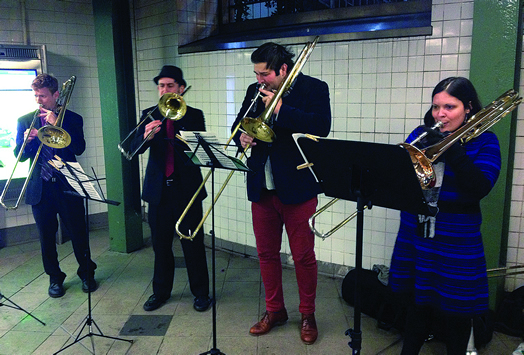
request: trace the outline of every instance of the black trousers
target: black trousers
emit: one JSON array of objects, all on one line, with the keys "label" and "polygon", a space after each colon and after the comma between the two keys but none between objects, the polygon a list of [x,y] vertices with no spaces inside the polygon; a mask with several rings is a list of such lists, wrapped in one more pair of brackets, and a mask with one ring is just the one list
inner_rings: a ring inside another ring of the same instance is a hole
[{"label": "black trousers", "polygon": [[[158,205],[149,205],[148,218],[152,235],[152,243],[155,256],[153,283],[153,293],[160,298],[169,298],[173,287],[175,268],[175,261],[172,247],[174,237],[179,238],[175,230],[175,225],[186,206],[188,202],[180,199],[180,185],[173,184],[169,186],[164,186],[161,200]],[[193,240],[181,239],[181,244],[185,260],[191,292],[196,297],[209,295],[209,280],[203,230],[201,228]],[[188,236],[190,228],[193,232],[202,218],[202,203],[198,200],[192,206],[185,217],[179,230]]]},{"label": "black trousers", "polygon": [[58,215],[62,219],[66,234],[70,237],[72,243],[74,254],[78,263],[77,275],[82,279],[93,276],[97,265],[91,260],[90,255],[89,242],[86,227],[84,199],[67,194],[63,192],[67,185],[55,178],[48,182],[43,181],[41,201],[37,204],[32,206],[32,211],[39,233],[44,270],[50,277],[50,283],[62,283],[67,275],[60,269],[56,244],[56,236],[58,229]]}]

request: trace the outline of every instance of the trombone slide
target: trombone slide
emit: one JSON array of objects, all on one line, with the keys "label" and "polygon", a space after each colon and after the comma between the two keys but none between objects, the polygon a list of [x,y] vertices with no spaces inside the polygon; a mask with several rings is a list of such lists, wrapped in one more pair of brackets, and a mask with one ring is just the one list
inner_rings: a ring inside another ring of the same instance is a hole
[{"label": "trombone slide", "polygon": [[[315,228],[314,223],[315,218],[325,211],[334,204],[340,200],[339,198],[335,198],[322,207],[311,216],[308,221],[310,229],[316,236],[322,238],[323,241],[341,228],[346,224],[357,216],[359,211],[358,210],[353,213],[334,227],[328,231],[324,233],[320,232]],[[369,208],[368,205],[364,205],[364,210]]]}]

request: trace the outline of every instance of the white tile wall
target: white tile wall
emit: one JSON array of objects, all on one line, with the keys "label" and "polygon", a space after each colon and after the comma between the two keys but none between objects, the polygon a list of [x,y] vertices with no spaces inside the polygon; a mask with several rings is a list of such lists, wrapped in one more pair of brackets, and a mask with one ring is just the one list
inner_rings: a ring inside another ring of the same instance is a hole
[{"label": "white tile wall", "polygon": [[[432,88],[440,80],[451,75],[468,76],[471,44],[473,0],[434,0],[432,11],[433,36],[318,44],[302,71],[328,82],[330,89],[333,123],[331,137],[394,144],[403,141],[406,135],[421,122],[421,118],[428,107]],[[188,32],[183,25],[184,19],[197,20],[190,15],[199,6],[206,6],[204,1],[176,2],[188,12],[177,21],[173,2],[165,0],[132,1],[135,10],[133,19],[137,91],[137,104],[141,110],[157,103],[158,96],[152,79],[164,64],[180,65],[191,90],[184,96],[188,104],[204,110],[207,128],[224,141],[229,137],[230,128],[245,94],[246,87],[255,80],[249,57],[253,49],[235,50],[179,55],[174,43],[178,43],[177,25],[181,36],[187,36]],[[90,0],[70,1],[26,1],[30,44],[47,44],[50,71],[63,81],[75,73],[79,78],[70,107],[84,116],[88,148],[80,160],[85,169],[94,167],[99,175],[105,175],[95,44],[91,4]],[[245,179],[242,173],[235,173],[219,200],[215,212],[215,232],[218,238],[252,247],[256,244],[252,231],[250,205],[246,198]],[[518,117],[510,227],[507,256],[509,265],[524,263],[524,217],[524,113],[519,113]],[[368,268],[375,264],[389,264],[399,222],[398,211],[376,207],[365,213],[364,267]],[[349,266],[355,263],[355,222],[351,222],[325,241],[316,239],[316,252],[319,260]],[[23,43],[18,0],[5,0],[0,3],[0,43]],[[328,229],[356,210],[354,202],[340,202],[329,212],[317,218],[317,228],[322,231]],[[31,210],[24,205],[16,211],[0,211],[0,228],[32,223]],[[524,284],[524,276],[508,277],[506,288],[511,289]],[[217,171],[215,175],[215,191],[219,189],[229,172]],[[103,211],[106,206],[93,204],[91,212]],[[284,237],[282,251],[289,253],[289,247]],[[320,195],[319,204],[324,205],[329,199]],[[291,48],[298,54],[303,45],[296,45]],[[204,229],[207,233],[211,227],[209,218]],[[205,186],[211,194],[211,182]],[[205,208],[211,203],[208,197]]]}]

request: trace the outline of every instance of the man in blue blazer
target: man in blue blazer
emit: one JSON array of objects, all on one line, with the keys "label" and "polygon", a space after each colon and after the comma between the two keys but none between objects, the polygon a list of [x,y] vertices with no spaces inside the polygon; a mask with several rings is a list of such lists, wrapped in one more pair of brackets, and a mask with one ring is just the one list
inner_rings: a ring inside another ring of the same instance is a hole
[{"label": "man in blue blazer", "polygon": [[[95,263],[91,260],[85,215],[84,199],[63,192],[73,190],[66,181],[47,161],[55,155],[69,162],[77,162],[76,157],[83,153],[86,145],[83,132],[83,118],[70,110],[66,110],[62,122],[62,128],[71,136],[71,142],[67,147],[60,149],[55,149],[43,146],[32,174],[28,182],[25,198],[25,202],[32,207],[33,214],[39,233],[44,271],[50,276],[49,296],[54,298],[61,297],[66,293],[63,285],[66,275],[60,268],[56,246],[56,235],[58,228],[57,214],[61,217],[66,234],[71,238],[74,253],[79,266],[77,272],[82,282],[82,288],[84,292],[95,291],[98,285],[94,278]],[[57,79],[48,74],[39,74],[32,83],[32,88],[34,92],[36,101],[41,107],[36,111],[26,114],[18,119],[15,155],[18,155],[27,136],[27,143],[20,160],[25,162],[28,158],[32,164],[41,143],[37,136],[37,130],[44,125],[57,125],[57,100],[59,96]],[[35,116],[36,120],[33,130],[28,131]]]},{"label": "man in blue blazer", "polygon": [[[157,107],[153,106],[143,111],[141,120],[149,120],[149,112],[154,120],[139,127],[131,146],[138,147],[146,138],[147,140],[139,150],[138,155],[149,149],[149,156],[143,186],[142,199],[149,204],[148,219],[151,230],[151,238],[155,256],[153,282],[153,293],[142,307],[147,311],[152,311],[160,307],[170,298],[174,280],[175,262],[172,247],[176,223],[203,180],[199,167],[187,164],[188,157],[185,153],[189,148],[174,136],[182,130],[189,131],[205,131],[205,125],[203,111],[187,106],[187,113],[179,120],[175,121],[167,118],[162,122],[162,116]],[[194,309],[198,311],[206,311],[212,302],[209,296],[209,280],[203,232],[201,228],[193,240],[181,239],[191,292],[194,296]],[[155,80],[160,98],[166,93],[182,94],[187,86],[181,69],[175,66],[165,65]],[[180,231],[186,235],[198,225],[202,217],[202,202],[208,194],[203,188],[181,224]]]},{"label": "man in blue blazer", "polygon": [[[244,149],[250,144],[251,150],[247,163],[251,171],[247,173],[247,188],[248,198],[252,203],[252,218],[263,283],[265,288],[266,311],[261,320],[249,329],[252,335],[261,335],[269,332],[272,327],[286,322],[288,318],[284,302],[282,286],[282,268],[280,256],[283,228],[285,226],[295,267],[300,299],[299,310],[302,314],[301,338],[304,343],[311,344],[317,339],[318,333],[314,314],[317,278],[317,267],[314,249],[314,236],[308,225],[308,219],[315,212],[317,204],[317,195],[322,191],[313,176],[307,169],[297,170],[297,166],[303,163],[303,159],[292,137],[292,133],[308,133],[320,136],[327,136],[331,126],[331,115],[328,85],[324,81],[299,73],[289,91],[279,100],[273,113],[271,125],[276,137],[273,142],[267,143],[256,139],[244,133],[236,135],[235,142]],[[233,130],[244,116],[255,118],[262,113],[294,65],[292,53],[286,48],[278,44],[269,42],[264,44],[252,53],[251,59],[258,82],[249,86],[240,111],[234,124]],[[264,95],[253,106],[250,112],[246,111],[259,90]],[[261,89],[260,84],[265,84],[265,88]]]}]

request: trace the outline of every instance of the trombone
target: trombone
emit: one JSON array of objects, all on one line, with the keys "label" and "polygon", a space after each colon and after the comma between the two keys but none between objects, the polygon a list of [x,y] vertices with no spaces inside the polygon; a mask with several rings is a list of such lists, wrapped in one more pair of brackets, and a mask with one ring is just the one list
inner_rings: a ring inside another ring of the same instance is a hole
[{"label": "trombone", "polygon": [[[243,118],[235,128],[227,142],[229,143],[237,133],[241,125],[247,135],[265,142],[272,142],[277,138],[270,126],[270,120],[279,101],[283,95],[289,90],[311,54],[320,36],[317,36],[313,42],[308,42],[305,46],[292,69],[284,79],[261,115],[256,118],[245,117],[260,95],[260,92],[256,95]],[[193,240],[198,232],[213,209],[215,204],[233,175],[234,169],[230,172],[226,179],[213,200],[212,203],[193,232],[189,231],[189,235],[184,235],[179,229],[181,223],[207,181],[213,171],[210,170],[197,190],[176,223],[175,228],[177,233],[181,239],[186,239]],[[242,160],[251,145],[247,145],[238,159]]]},{"label": "trombone", "polygon": [[[466,143],[483,133],[517,107],[523,100],[516,91],[511,89],[507,91],[478,112],[459,128],[445,137],[437,143],[421,150],[415,147],[414,144],[422,139],[428,132],[424,132],[411,143],[399,143],[409,154],[422,190],[427,190],[433,187],[436,182],[436,176],[432,164],[449,148],[454,144],[459,141]],[[358,215],[354,213],[329,231],[325,233],[318,232],[314,226],[314,219],[332,205],[340,199],[335,198],[310,217],[309,221],[309,225],[314,234],[322,238],[323,240],[335,232],[352,219]],[[430,129],[439,129],[442,123],[438,122]],[[302,165],[296,168],[302,168]]]},{"label": "trombone", "polygon": [[148,135],[145,137],[137,148],[131,152],[127,151],[124,147],[125,142],[133,136],[143,123],[149,119],[154,120],[152,116],[153,112],[158,109],[162,116],[161,123],[167,118],[176,122],[185,116],[188,107],[182,97],[192,86],[188,86],[181,94],[173,93],[164,93],[159,100],[158,105],[147,113],[146,117],[117,145],[119,150],[127,160],[132,160],[136,154],[149,139],[155,130],[150,131]]},{"label": "trombone", "polygon": [[497,268],[487,269],[488,278],[493,277],[507,276],[520,274],[524,273],[524,264],[518,264],[513,266],[501,267]]},{"label": "trombone", "polygon": [[471,117],[468,121],[455,131],[450,134],[437,143],[421,150],[417,148],[412,144],[404,143],[398,144],[408,151],[418,179],[422,189],[425,190],[432,188],[436,182],[436,175],[432,165],[444,152],[458,141],[466,143],[475,138],[487,130],[513,110],[522,102],[522,97],[514,90],[512,89],[507,91]]},{"label": "trombone", "polygon": [[[29,140],[30,133],[28,133],[23,143],[17,156],[16,161],[11,174],[5,185],[0,198],[0,204],[8,210],[12,210],[17,209],[24,195],[44,144],[52,148],[61,149],[67,147],[71,142],[71,137],[62,127],[63,120],[76,80],[76,76],[71,76],[71,78],[64,82],[57,101],[57,120],[55,125],[47,125],[43,126],[39,129],[37,134],[38,138],[41,142],[32,163],[27,177],[24,182],[22,189],[16,202],[13,206],[8,206],[5,202],[5,198],[9,187],[14,175],[17,166],[20,161],[25,148]],[[34,116],[28,131],[31,132],[40,116],[40,108],[35,111]]]}]

